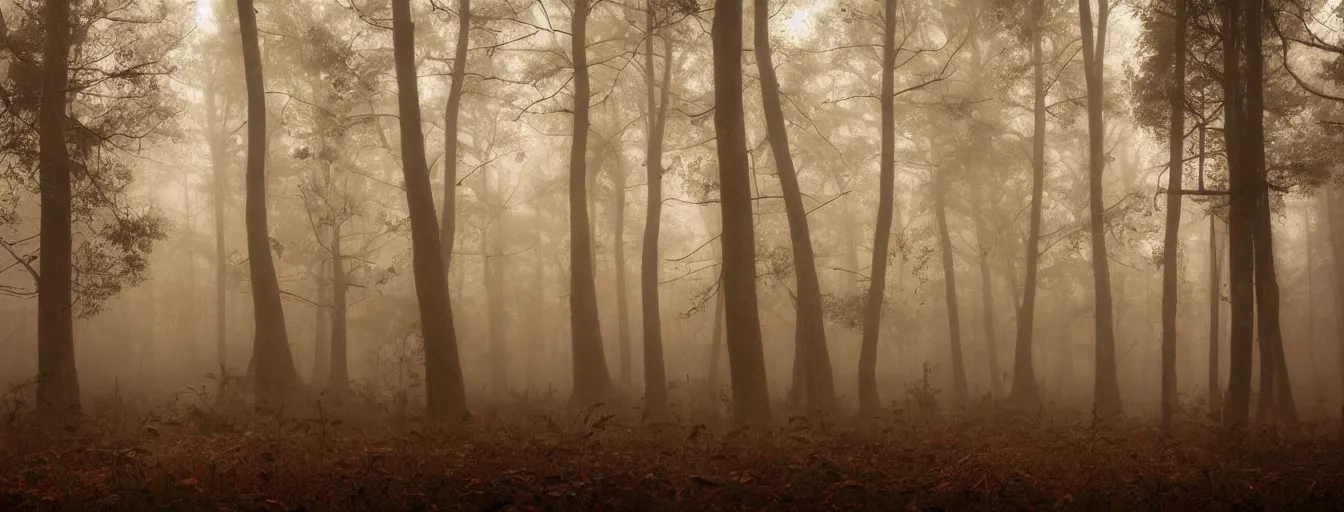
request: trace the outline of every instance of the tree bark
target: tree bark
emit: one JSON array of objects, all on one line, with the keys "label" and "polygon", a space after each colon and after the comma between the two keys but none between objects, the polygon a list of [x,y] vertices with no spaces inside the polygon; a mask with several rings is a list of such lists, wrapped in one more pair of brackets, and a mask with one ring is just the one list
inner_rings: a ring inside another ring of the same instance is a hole
[{"label": "tree bark", "polygon": [[328,310],[331,298],[331,275],[324,256],[319,259],[318,266],[314,276],[317,286],[317,294],[315,312],[314,345],[314,359],[312,372],[309,381],[311,385],[320,387],[327,386],[330,382],[332,356],[330,330],[332,326]]},{"label": "tree bark", "polygon": [[1344,227],[1341,223],[1341,217],[1344,213],[1341,209],[1337,190],[1327,190],[1325,195],[1327,216],[1329,220],[1327,229],[1330,237],[1332,265],[1334,277],[1334,297],[1335,320],[1341,381],[1341,391],[1344,392],[1344,327],[1344,282],[1344,234],[1340,234]]},{"label": "tree bark", "polygon": [[772,60],[769,36],[769,0],[754,0],[754,52],[758,69],[767,134],[781,185],[789,228],[797,291],[795,332],[796,358],[801,356],[803,364],[795,364],[794,388],[790,393],[791,398],[805,393],[805,404],[809,410],[829,410],[834,404],[834,384],[825,333],[820,286],[816,269],[814,252],[797,174],[790,152],[787,130],[781,105],[779,86]]},{"label": "tree bark", "polygon": [[267,147],[266,104],[255,9],[252,0],[237,0],[247,93],[248,143],[246,179],[246,217],[248,262],[251,278],[255,325],[253,356],[256,372],[257,409],[272,409],[282,406],[286,394],[298,384],[298,378],[290,350],[277,277],[272,254],[267,217],[265,168]]},{"label": "tree bark", "polygon": [[961,344],[959,309],[957,299],[955,262],[951,238],[947,221],[946,200],[949,184],[940,169],[934,179],[934,213],[938,231],[942,264],[944,274],[945,296],[949,331],[950,351],[952,362],[953,392],[953,404],[964,404],[968,394],[968,389]]},{"label": "tree bark", "polygon": [[[661,90],[654,72],[653,40],[657,29],[652,1],[646,4],[645,66],[646,100],[648,104],[648,113],[646,149],[646,185],[647,190],[646,213],[641,260],[641,308],[643,328],[645,395],[644,419],[651,421],[661,421],[667,418],[667,400],[665,366],[663,352],[658,284],[660,271],[659,260],[659,242],[661,223],[662,189],[662,147],[666,117],[666,109],[670,96],[671,42],[664,38],[664,57]],[[717,368],[717,358],[712,358],[710,363],[711,383]]]},{"label": "tree bark", "polygon": [[1220,345],[1221,341],[1220,328],[1221,295],[1221,250],[1218,246],[1216,224],[1217,216],[1210,212],[1209,229],[1209,321],[1209,342],[1207,383],[1210,414],[1215,419],[1221,417],[1222,399],[1220,369]]},{"label": "tree bark", "polygon": [[439,240],[443,260],[444,274],[447,275],[455,245],[456,221],[456,195],[459,141],[458,136],[461,99],[463,94],[467,56],[470,40],[471,7],[470,0],[458,0],[458,30],[448,98],[445,109],[444,189],[443,208],[441,214]]},{"label": "tree bark", "polygon": [[[1228,237],[1231,322],[1229,348],[1230,360],[1229,379],[1222,423],[1227,427],[1245,426],[1249,418],[1250,387],[1253,346],[1254,310],[1253,281],[1254,259],[1252,224],[1254,220],[1254,175],[1247,173],[1242,155],[1237,151],[1228,151],[1230,201]],[[1227,0],[1223,14],[1223,33],[1224,148],[1239,148],[1242,104],[1241,94],[1240,63],[1238,49],[1241,0]]]},{"label": "tree bark", "polygon": [[1094,44],[1093,23],[1090,10],[1090,0],[1079,0],[1079,12],[1083,46],[1082,50],[1087,88],[1089,151],[1089,184],[1090,224],[1094,281],[1095,317],[1095,414],[1105,417],[1121,414],[1121,407],[1115,358],[1113,304],[1107,253],[1102,184],[1105,167],[1103,113],[1103,88],[1104,60],[1109,4],[1109,0],[1098,0],[1098,18]]},{"label": "tree bark", "polygon": [[715,0],[715,13],[712,28],[712,47],[715,105],[714,116],[721,191],[723,270],[728,353],[733,392],[734,421],[739,425],[762,425],[769,421],[771,412],[766,376],[757,299],[755,262],[755,239],[750,172],[745,135],[745,125],[742,92],[742,0]]},{"label": "tree bark", "polygon": [[1028,238],[1025,245],[1025,277],[1022,290],[1022,299],[1017,308],[1017,328],[1015,346],[1013,378],[1009,401],[1020,406],[1035,406],[1039,399],[1039,387],[1035,377],[1032,352],[1035,302],[1037,290],[1037,275],[1039,264],[1039,245],[1042,208],[1044,173],[1044,156],[1046,129],[1046,115],[1044,73],[1044,65],[1041,40],[1044,27],[1044,0],[1033,0],[1032,14],[1033,18],[1032,50],[1034,103],[1033,170],[1031,209]]},{"label": "tree bark", "polygon": [[45,3],[44,16],[45,29],[43,52],[42,94],[39,112],[39,147],[40,213],[38,301],[38,360],[37,409],[42,416],[64,420],[67,415],[77,412],[80,406],[80,392],[74,352],[72,273],[73,244],[71,230],[71,171],[64,130],[67,106],[70,5],[69,0],[50,0]]},{"label": "tree bark", "polygon": [[861,414],[874,414],[881,406],[876,381],[877,344],[880,332],[881,314],[886,285],[886,275],[894,206],[895,148],[894,103],[894,76],[896,45],[896,0],[884,0],[884,17],[881,92],[881,142],[879,170],[879,200],[874,237],[869,287],[867,293],[864,314],[858,373],[858,390]]},{"label": "tree bark", "polygon": [[427,410],[429,417],[456,421],[465,411],[465,394],[443,258],[424,148],[415,64],[414,27],[411,17],[410,0],[392,0],[393,36],[402,160],[412,239],[412,260],[424,347]]},{"label": "tree bark", "polygon": [[594,255],[588,209],[587,170],[587,143],[590,124],[589,117],[590,86],[586,49],[586,26],[590,8],[589,0],[576,0],[572,23],[571,49],[574,68],[573,138],[570,156],[570,216],[571,284],[570,297],[572,341],[573,389],[569,404],[573,407],[586,407],[604,400],[610,382],[600,330],[594,275]]},{"label": "tree bark", "polygon": [[1178,296],[1178,257],[1180,241],[1179,229],[1181,216],[1182,198],[1175,192],[1181,190],[1184,158],[1185,69],[1187,10],[1186,0],[1175,0],[1174,34],[1172,50],[1174,63],[1172,84],[1169,91],[1170,120],[1167,211],[1164,241],[1163,268],[1162,328],[1161,425],[1164,432],[1170,430],[1174,410],[1177,404],[1176,339]]},{"label": "tree bark", "polygon": [[[491,392],[496,397],[503,397],[507,388],[507,364],[508,358],[507,345],[506,318],[502,261],[503,249],[502,237],[505,232],[504,219],[504,209],[502,204],[487,204],[492,213],[491,218],[482,230],[481,243],[483,281],[486,294],[487,313],[490,341],[489,363],[491,371]],[[479,171],[481,175],[483,198],[490,203],[497,201],[498,190],[492,190],[488,173]]]}]

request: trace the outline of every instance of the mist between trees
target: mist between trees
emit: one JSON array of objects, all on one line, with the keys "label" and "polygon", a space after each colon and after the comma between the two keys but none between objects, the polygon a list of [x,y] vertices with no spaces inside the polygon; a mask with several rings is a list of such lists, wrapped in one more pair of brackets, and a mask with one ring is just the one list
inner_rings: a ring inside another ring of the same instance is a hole
[{"label": "mist between trees", "polygon": [[243,392],[258,410],[274,410],[316,393],[338,408],[387,403],[449,422],[478,407],[556,398],[577,409],[622,399],[640,408],[645,423],[668,421],[677,407],[704,409],[749,426],[801,411],[865,415],[883,410],[1075,407],[1101,417],[1159,417],[1164,428],[1194,409],[1229,425],[1336,415],[1344,404],[1344,198],[1339,198],[1343,23],[1332,3],[1314,0],[1149,1],[971,0],[744,2],[740,0],[222,1],[18,1],[0,6],[0,315],[0,379],[19,390],[32,383],[38,413],[59,417],[109,393],[152,403],[192,385]]}]

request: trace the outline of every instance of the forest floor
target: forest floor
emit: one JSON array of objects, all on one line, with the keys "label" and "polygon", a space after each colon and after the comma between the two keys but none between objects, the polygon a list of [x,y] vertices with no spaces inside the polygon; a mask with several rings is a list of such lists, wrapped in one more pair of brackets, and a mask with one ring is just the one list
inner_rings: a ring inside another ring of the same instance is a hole
[{"label": "forest floor", "polygon": [[790,510],[1173,509],[1185,510],[1336,509],[1344,505],[1344,453],[1331,425],[1308,423],[1293,429],[1261,427],[1230,434],[1189,413],[1171,438],[1162,437],[1150,420],[1094,421],[1084,415],[1060,413],[907,415],[894,411],[873,418],[791,419],[767,428],[733,430],[712,419],[640,426],[636,408],[599,406],[574,413],[552,406],[478,411],[463,427],[441,428],[401,415],[336,414],[314,410],[286,418],[218,414],[208,407],[161,407],[137,414],[106,407],[89,414],[78,427],[40,430],[11,416],[0,436],[0,510]]}]

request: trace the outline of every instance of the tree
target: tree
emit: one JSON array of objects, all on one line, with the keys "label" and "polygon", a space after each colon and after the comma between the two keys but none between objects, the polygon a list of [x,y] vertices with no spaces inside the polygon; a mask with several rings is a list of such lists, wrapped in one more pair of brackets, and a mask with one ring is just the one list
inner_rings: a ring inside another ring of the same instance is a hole
[{"label": "tree", "polygon": [[711,31],[713,59],[714,117],[721,194],[723,267],[722,286],[724,294],[728,353],[733,392],[734,421],[740,425],[762,424],[770,420],[771,412],[766,376],[757,298],[755,261],[756,256],[750,173],[747,152],[742,94],[742,0],[715,0],[715,13]]},{"label": "tree", "polygon": [[1018,307],[1013,378],[1009,401],[1022,406],[1033,405],[1040,397],[1033,364],[1032,347],[1040,251],[1039,253],[1044,177],[1044,162],[1046,127],[1046,90],[1044,80],[1044,63],[1042,51],[1042,41],[1044,33],[1045,0],[1033,0],[1029,15],[1031,19],[1027,37],[1031,45],[1033,74],[1033,127],[1032,186],[1029,227],[1029,233],[1025,244],[1025,277],[1022,290],[1022,299]]},{"label": "tree", "polygon": [[[1091,249],[1094,276],[1096,372],[1094,393],[1096,414],[1103,417],[1118,415],[1121,411],[1118,378],[1116,369],[1114,324],[1109,265],[1107,249],[1102,186],[1107,157],[1104,146],[1103,112],[1102,108],[1104,59],[1109,11],[1109,0],[1098,0],[1098,16],[1094,42],[1093,21],[1091,16],[1090,0],[1078,0],[1079,16],[1082,35],[1084,71],[1086,75],[1089,146],[1089,190]],[[1173,252],[1175,247],[1166,247]]]},{"label": "tree", "polygon": [[[670,97],[672,50],[670,38],[664,38],[661,86],[655,74],[654,61],[654,41],[660,21],[654,16],[661,4],[654,0],[648,0],[645,12],[646,32],[644,40],[644,61],[646,92],[648,111],[646,135],[646,184],[647,191],[646,214],[641,257],[641,307],[643,327],[645,390],[645,409],[644,416],[646,420],[661,420],[667,417],[667,401],[666,380],[662,341],[659,290],[659,241],[661,225],[662,191],[662,147],[667,115],[667,108]],[[715,370],[717,361],[711,360],[711,373]]]},{"label": "tree", "polygon": [[1228,226],[1229,276],[1231,315],[1229,350],[1230,359],[1229,378],[1222,418],[1226,427],[1245,426],[1249,417],[1253,339],[1253,316],[1254,305],[1252,273],[1254,269],[1252,224],[1254,216],[1253,176],[1248,176],[1243,161],[1237,150],[1241,141],[1242,103],[1239,48],[1241,16],[1241,0],[1226,0],[1223,13],[1223,40],[1224,144],[1229,172],[1229,186],[1230,200]]},{"label": "tree", "polygon": [[467,65],[467,53],[470,41],[471,7],[470,0],[458,0],[458,29],[449,92],[445,109],[444,137],[444,194],[442,216],[440,222],[440,241],[445,276],[448,272],[455,244],[456,228],[456,188],[458,184],[457,169],[459,164],[458,151],[459,143],[458,139],[460,110]]},{"label": "tree", "polygon": [[[1187,0],[1175,0],[1175,27],[1172,44],[1173,78],[1170,88],[1170,114],[1168,178],[1168,190],[1166,210],[1166,230],[1164,238],[1162,320],[1161,423],[1164,431],[1170,431],[1173,412],[1177,402],[1176,375],[1176,331],[1177,323],[1179,230],[1182,204],[1181,195],[1184,156],[1185,70],[1187,15]],[[1216,265],[1216,258],[1210,261]]]},{"label": "tree", "polygon": [[587,185],[587,143],[590,124],[590,89],[586,42],[587,19],[591,7],[588,0],[575,0],[571,26],[571,47],[574,75],[572,140],[569,171],[571,288],[570,293],[573,377],[573,389],[569,404],[574,407],[586,407],[602,401],[610,384],[610,378],[606,364],[599,322],[594,275],[594,258],[591,227],[589,219]]},{"label": "tree", "polygon": [[894,93],[894,75],[896,44],[896,0],[884,0],[884,22],[881,85],[881,143],[879,169],[879,200],[874,237],[870,280],[864,311],[862,336],[858,375],[860,410],[864,415],[878,411],[880,405],[876,382],[877,342],[880,330],[882,303],[885,295],[886,275],[894,205],[895,157]]},{"label": "tree", "polygon": [[72,211],[70,157],[67,151],[65,135],[67,101],[70,4],[69,0],[48,0],[44,11],[45,29],[43,49],[42,91],[39,124],[41,204],[41,223],[38,289],[38,373],[37,402],[39,413],[59,418],[80,407],[78,374],[75,365],[73,322],[71,306],[73,300],[71,262],[73,254],[71,227]]},{"label": "tree", "polygon": [[394,57],[397,83],[400,142],[405,189],[411,224],[412,256],[424,349],[427,410],[429,416],[438,419],[457,420],[465,411],[465,392],[454,327],[438,227],[436,220],[422,133],[414,45],[414,25],[411,18],[410,0],[392,0]]},{"label": "tree", "polygon": [[271,253],[272,244],[267,221],[266,194],[266,106],[255,8],[252,0],[238,0],[237,4],[243,52],[243,61],[247,93],[248,141],[246,183],[246,221],[248,262],[251,275],[255,328],[253,350],[256,372],[257,408],[279,407],[290,390],[299,382],[289,347],[278,281]]},{"label": "tree", "polygon": [[933,212],[937,227],[944,278],[944,287],[952,362],[953,396],[954,403],[963,403],[967,396],[968,390],[961,343],[959,311],[957,298],[955,265],[952,242],[947,219],[947,197],[949,185],[947,174],[950,170],[950,166],[934,170],[933,185]]},{"label": "tree", "polygon": [[809,409],[829,410],[834,400],[834,385],[824,326],[821,291],[816,269],[815,258],[797,174],[790,151],[788,135],[780,100],[779,86],[772,59],[769,37],[769,0],[754,0],[754,51],[761,84],[761,91],[767,132],[783,194],[792,248],[797,290],[794,375],[790,392],[790,402],[797,404],[803,396]]}]

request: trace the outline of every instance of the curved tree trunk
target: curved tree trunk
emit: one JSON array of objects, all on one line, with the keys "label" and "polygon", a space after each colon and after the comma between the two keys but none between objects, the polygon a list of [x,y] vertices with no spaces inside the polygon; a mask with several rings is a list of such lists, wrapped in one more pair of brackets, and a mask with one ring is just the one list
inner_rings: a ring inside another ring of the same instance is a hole
[{"label": "curved tree trunk", "polygon": [[574,7],[571,48],[574,70],[573,138],[570,156],[570,215],[571,285],[570,296],[572,340],[573,386],[570,405],[574,407],[585,407],[603,401],[610,382],[601,336],[594,278],[594,255],[588,209],[587,170],[587,144],[589,127],[590,95],[589,75],[586,53],[586,26],[590,7],[589,0],[577,0]]},{"label": "curved tree trunk", "polygon": [[1175,4],[1173,47],[1173,80],[1169,94],[1170,118],[1167,212],[1164,241],[1163,264],[1161,391],[1161,426],[1164,431],[1170,430],[1174,409],[1177,403],[1176,338],[1178,295],[1178,257],[1180,241],[1179,232],[1182,203],[1181,194],[1184,155],[1185,69],[1187,9],[1185,0],[1177,0]]},{"label": "curved tree trunk", "polygon": [[1109,0],[1099,0],[1097,28],[1094,43],[1093,25],[1090,9],[1090,0],[1079,0],[1079,12],[1083,46],[1082,50],[1088,94],[1089,186],[1090,224],[1094,281],[1095,317],[1095,414],[1104,417],[1118,415],[1121,410],[1115,355],[1113,306],[1106,238],[1102,185],[1105,167],[1103,113],[1103,86],[1104,60],[1109,4]]},{"label": "curved tree trunk", "polygon": [[267,137],[266,130],[266,105],[255,11],[252,0],[237,0],[242,40],[243,58],[248,100],[248,141],[246,183],[246,216],[248,259],[251,276],[255,324],[253,352],[256,374],[257,408],[268,409],[281,406],[287,392],[299,383],[288,341],[278,281],[272,256],[267,218],[265,166]]},{"label": "curved tree trunk", "polygon": [[71,175],[64,131],[67,103],[68,75],[68,29],[71,19],[69,0],[50,0],[45,2],[44,17],[45,30],[43,52],[42,95],[39,114],[39,172],[41,206],[38,294],[38,361],[37,406],[39,413],[50,418],[62,418],[80,408],[79,384],[75,363],[72,305],[72,294]]},{"label": "curved tree trunk", "polygon": [[[1230,151],[1228,156],[1230,199],[1228,238],[1231,321],[1229,348],[1230,359],[1229,378],[1223,416],[1223,424],[1228,427],[1245,426],[1249,418],[1253,345],[1254,313],[1253,279],[1254,259],[1252,224],[1254,220],[1254,176],[1245,168],[1244,157],[1237,151]],[[1240,148],[1242,100],[1238,49],[1241,0],[1226,0],[1223,21],[1224,32],[1222,44],[1223,52],[1224,128],[1225,148]]]},{"label": "curved tree trunk", "polygon": [[[1041,36],[1043,30],[1044,0],[1034,0],[1032,6],[1033,25],[1032,50],[1034,95],[1033,176],[1029,234],[1025,246],[1025,277],[1022,289],[1022,298],[1016,309],[1017,317],[1017,329],[1015,347],[1013,378],[1009,401],[1020,406],[1035,406],[1039,399],[1039,386],[1035,377],[1032,351],[1039,254],[1040,229],[1042,210],[1046,124],[1045,90]],[[1015,274],[1009,274],[1015,281]]]},{"label": "curved tree trunk", "polygon": [[460,108],[464,85],[470,36],[471,8],[470,0],[458,0],[458,30],[449,93],[445,109],[444,187],[443,208],[441,214],[439,239],[445,276],[448,272],[455,244],[456,223],[456,192],[459,143],[458,139]]},{"label": "curved tree trunk", "polygon": [[882,305],[885,293],[887,265],[894,207],[895,145],[894,104],[894,74],[896,46],[896,0],[884,0],[884,22],[881,88],[881,144],[879,170],[879,200],[874,237],[870,279],[865,306],[858,372],[858,390],[861,414],[872,414],[881,407],[876,382],[877,343],[880,331]]},{"label": "curved tree trunk", "polygon": [[[654,71],[653,41],[656,29],[653,5],[650,1],[646,6],[645,69],[646,95],[649,119],[647,124],[646,161],[647,205],[641,261],[641,308],[643,323],[645,394],[645,406],[644,417],[646,421],[661,421],[667,417],[667,398],[665,368],[663,353],[658,285],[659,275],[659,240],[661,224],[662,189],[662,147],[670,85],[671,43],[664,38],[663,78],[660,92]],[[717,358],[711,358],[711,381],[716,370]]]},{"label": "curved tree trunk", "polygon": [[762,98],[767,132],[783,194],[789,229],[797,288],[795,354],[803,357],[802,364],[795,364],[795,385],[802,384],[802,389],[792,389],[789,396],[797,396],[804,390],[808,410],[828,410],[834,403],[834,385],[824,326],[821,294],[809,229],[796,170],[792,158],[780,98],[779,87],[772,60],[769,37],[769,0],[754,0],[754,51],[760,78]]},{"label": "curved tree trunk", "polygon": [[721,191],[723,266],[723,292],[725,296],[728,353],[733,391],[734,422],[740,425],[764,424],[769,421],[771,414],[763,351],[756,289],[755,240],[750,171],[747,152],[742,94],[742,0],[715,0],[715,12],[712,29],[714,90],[715,102],[714,116]]},{"label": "curved tree trunk", "polygon": [[415,62],[414,31],[409,0],[392,0],[394,56],[397,80],[400,144],[412,239],[412,263],[424,342],[426,399],[428,415],[433,418],[455,420],[465,412],[465,394],[442,253],[424,149]]},{"label": "curved tree trunk", "polygon": [[945,295],[949,331],[950,353],[952,360],[953,404],[964,404],[968,393],[968,389],[961,344],[959,310],[956,287],[955,263],[951,239],[947,221],[946,208],[947,180],[939,174],[935,177],[934,204],[933,208],[938,231],[942,264],[944,273]]}]

